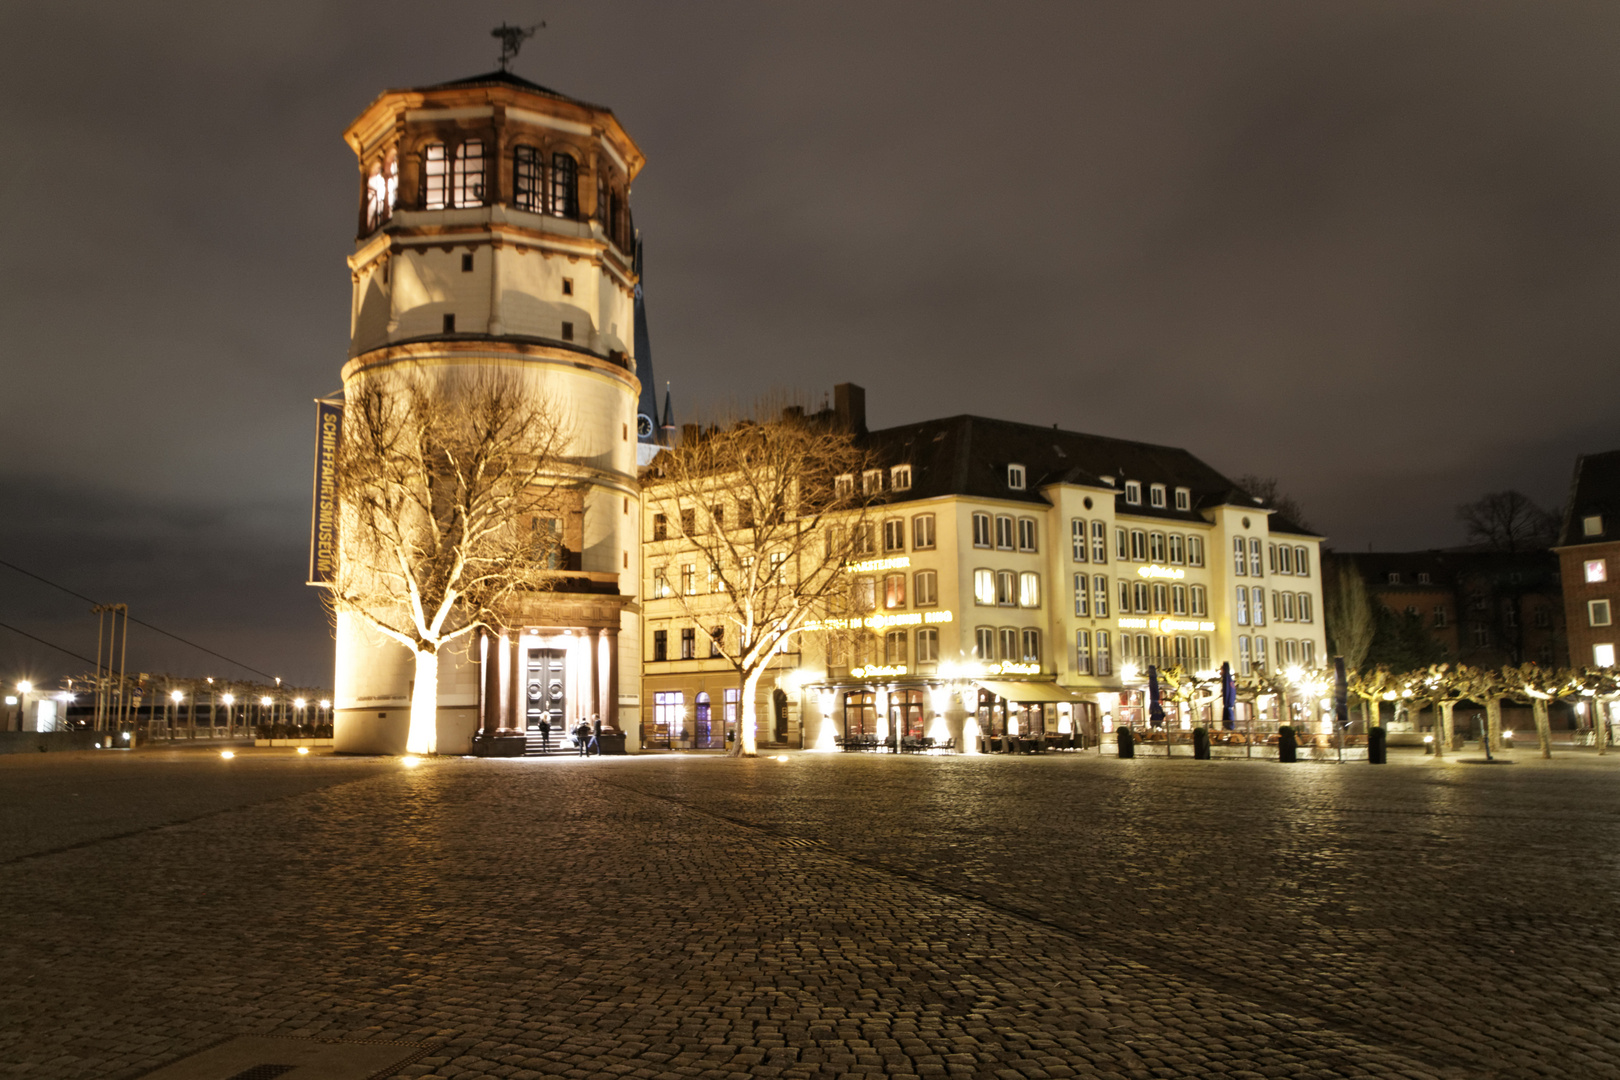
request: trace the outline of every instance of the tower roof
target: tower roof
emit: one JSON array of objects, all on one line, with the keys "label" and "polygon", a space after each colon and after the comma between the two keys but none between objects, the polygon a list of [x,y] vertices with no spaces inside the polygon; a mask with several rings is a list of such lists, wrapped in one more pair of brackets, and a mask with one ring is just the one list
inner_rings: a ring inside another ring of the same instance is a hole
[{"label": "tower roof", "polygon": [[610,108],[567,95],[505,71],[499,70],[492,72],[411,89],[421,91],[428,91],[495,86],[503,86],[543,95],[557,100],[571,103],[602,112],[612,113]]}]

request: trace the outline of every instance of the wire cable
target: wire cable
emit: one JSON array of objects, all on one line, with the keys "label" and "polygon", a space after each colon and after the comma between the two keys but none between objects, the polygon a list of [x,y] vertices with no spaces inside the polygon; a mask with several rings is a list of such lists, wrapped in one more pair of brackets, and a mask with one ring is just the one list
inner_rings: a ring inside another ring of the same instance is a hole
[{"label": "wire cable", "polygon": [[[129,621],[231,664],[274,681],[277,677],[191,641],[130,615],[125,615]],[[93,605],[101,603],[93,599],[5,560],[0,558],[0,564],[13,570]]]},{"label": "wire cable", "polygon": [[95,662],[72,651],[45,640],[4,622],[0,622],[0,627],[8,630],[46,646],[56,651],[75,658],[93,666]]}]

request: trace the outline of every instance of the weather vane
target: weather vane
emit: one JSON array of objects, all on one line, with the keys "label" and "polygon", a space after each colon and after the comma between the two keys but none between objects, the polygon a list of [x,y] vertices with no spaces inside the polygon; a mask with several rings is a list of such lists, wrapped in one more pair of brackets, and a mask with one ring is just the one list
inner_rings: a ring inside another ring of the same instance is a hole
[{"label": "weather vane", "polygon": [[545,21],[525,27],[503,24],[491,32],[492,36],[501,40],[500,70],[507,71],[509,63],[517,56],[524,41],[533,36],[538,29],[546,28]]}]

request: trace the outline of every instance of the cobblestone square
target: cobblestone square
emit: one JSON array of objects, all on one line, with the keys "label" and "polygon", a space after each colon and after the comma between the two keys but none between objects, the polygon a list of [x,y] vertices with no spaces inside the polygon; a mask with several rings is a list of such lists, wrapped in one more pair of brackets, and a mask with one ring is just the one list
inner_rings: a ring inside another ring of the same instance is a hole
[{"label": "cobblestone square", "polygon": [[785,761],[665,755],[620,759],[394,761],[251,750],[228,762],[211,753],[155,751],[0,758],[0,881],[8,924],[0,944],[0,1076],[135,1078],[238,1035],[405,1042],[427,1048],[398,1075],[447,1078],[841,1076],[1599,1077],[1620,1075],[1615,922],[1620,758],[1575,753],[1492,768],[1399,754],[1388,767],[1056,755],[1014,759],[794,754]]}]

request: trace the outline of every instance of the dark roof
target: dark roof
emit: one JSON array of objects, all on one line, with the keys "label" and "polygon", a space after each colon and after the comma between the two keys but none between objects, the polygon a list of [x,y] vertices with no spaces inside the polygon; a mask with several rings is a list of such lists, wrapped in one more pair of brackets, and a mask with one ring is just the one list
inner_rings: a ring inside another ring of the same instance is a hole
[{"label": "dark roof", "polygon": [[[1577,458],[1570,494],[1558,543],[1564,546],[1620,540],[1620,450],[1603,453],[1584,455]],[[1596,536],[1585,535],[1582,522],[1589,516],[1601,516],[1602,529]]]},{"label": "dark roof", "polygon": [[611,113],[610,109],[566,95],[505,71],[498,70],[492,72],[415,89],[426,91],[477,87],[482,86],[503,86],[541,95],[557,100],[568,102],[596,110]]},{"label": "dark roof", "polygon": [[[954,495],[1049,504],[1039,489],[1050,484],[1069,484],[1114,489],[1117,513],[1203,522],[1202,509],[1223,505],[1261,509],[1256,499],[1185,449],[968,415],[961,415],[869,432],[865,441],[888,464],[912,464],[912,485],[908,500]],[[1022,464],[1026,470],[1026,488],[1018,492],[1007,485],[1007,464]],[[1144,488],[1141,505],[1124,503],[1125,480],[1138,480]],[[1148,486],[1157,483],[1167,487],[1166,508],[1148,506]],[[1316,535],[1272,515],[1271,531]],[[1190,490],[1190,510],[1181,512],[1174,508],[1174,488]]]},{"label": "dark roof", "polygon": [[[1534,550],[1514,553],[1477,549],[1455,548],[1396,552],[1326,552],[1323,559],[1339,567],[1353,566],[1370,587],[1422,589],[1451,588],[1486,577],[1511,577],[1534,586],[1557,581],[1557,559],[1547,550]],[[1418,574],[1427,574],[1429,581],[1420,582]],[[1390,581],[1390,574],[1398,575],[1398,580]]]}]

